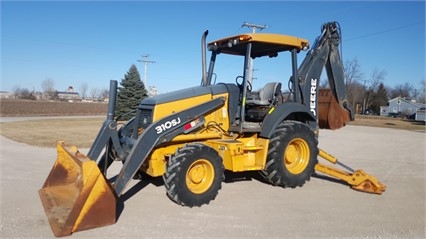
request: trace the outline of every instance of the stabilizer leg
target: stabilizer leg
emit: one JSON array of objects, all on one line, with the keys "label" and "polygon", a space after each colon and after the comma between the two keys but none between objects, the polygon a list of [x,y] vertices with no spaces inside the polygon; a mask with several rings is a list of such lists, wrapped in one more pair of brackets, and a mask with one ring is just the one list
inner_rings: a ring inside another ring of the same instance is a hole
[{"label": "stabilizer leg", "polygon": [[333,156],[320,149],[319,152],[319,156],[334,164],[337,164],[349,171],[344,171],[336,168],[319,163],[315,166],[315,170],[324,174],[344,181],[350,185],[352,189],[363,192],[378,194],[382,194],[386,190],[386,186],[378,181],[376,177],[368,174],[362,170],[355,170],[341,163]]}]

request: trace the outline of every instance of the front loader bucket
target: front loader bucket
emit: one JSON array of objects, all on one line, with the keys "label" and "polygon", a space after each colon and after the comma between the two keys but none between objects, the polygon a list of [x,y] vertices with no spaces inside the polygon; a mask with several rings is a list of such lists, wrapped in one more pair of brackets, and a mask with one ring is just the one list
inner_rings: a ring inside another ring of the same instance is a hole
[{"label": "front loader bucket", "polygon": [[95,161],[91,160],[83,154],[79,153],[77,147],[66,144],[60,140],[57,144],[57,159],[50,173],[43,186],[39,191],[39,195],[47,216],[54,235],[58,237],[70,235],[74,232],[113,224],[116,222],[116,208],[117,198],[113,189],[99,169]]},{"label": "front loader bucket", "polygon": [[350,112],[340,106],[336,99],[333,95],[330,89],[319,89],[318,106],[318,124],[321,129],[337,129],[341,128],[347,124],[350,120]]}]

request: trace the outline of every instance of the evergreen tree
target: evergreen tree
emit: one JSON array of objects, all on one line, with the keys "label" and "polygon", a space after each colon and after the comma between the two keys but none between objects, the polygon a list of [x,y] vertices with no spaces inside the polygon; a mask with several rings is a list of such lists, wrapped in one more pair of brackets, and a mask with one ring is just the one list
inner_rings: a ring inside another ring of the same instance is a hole
[{"label": "evergreen tree", "polygon": [[140,75],[135,65],[133,63],[128,72],[125,74],[124,79],[121,80],[120,85],[122,86],[118,86],[118,92],[116,104],[116,109],[115,111],[117,116],[121,116],[121,120],[128,120],[135,116],[135,112],[131,111],[135,110],[140,103],[142,99],[146,98],[148,95],[144,85],[140,78]]},{"label": "evergreen tree", "polygon": [[370,108],[376,113],[379,114],[380,112],[380,106],[385,106],[388,104],[387,91],[383,83],[380,83],[376,92],[374,92],[373,96],[373,100]]}]

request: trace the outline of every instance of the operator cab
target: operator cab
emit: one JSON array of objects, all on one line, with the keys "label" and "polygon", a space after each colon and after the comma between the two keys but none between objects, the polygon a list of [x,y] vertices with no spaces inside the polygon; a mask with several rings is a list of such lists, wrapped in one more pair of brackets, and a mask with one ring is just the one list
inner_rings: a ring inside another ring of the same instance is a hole
[{"label": "operator cab", "polygon": [[[205,60],[206,54],[203,49],[203,76],[202,85],[208,85],[215,84],[217,78],[221,79],[223,76],[215,72],[216,60],[218,55],[223,54],[238,57],[244,56],[244,63],[242,71],[235,78],[235,85],[239,88],[238,95],[231,95],[231,91],[229,97],[238,99],[232,101],[239,104],[235,106],[230,105],[230,109],[236,109],[236,119],[230,119],[231,123],[231,131],[246,132],[259,132],[263,119],[273,106],[283,102],[282,83],[278,81],[266,82],[262,87],[257,90],[253,89],[253,78],[253,67],[254,59],[264,57],[273,58],[277,57],[280,52],[290,52],[291,57],[290,61],[292,65],[292,77],[296,77],[297,73],[297,53],[302,50],[306,50],[310,47],[308,40],[296,37],[278,34],[264,33],[247,33],[233,36],[214,41],[207,44],[207,48],[211,53],[210,61],[208,69],[206,69]],[[206,32],[203,38],[203,47],[205,44]],[[284,65],[280,68],[289,68]],[[279,76],[281,82],[282,76]]]}]

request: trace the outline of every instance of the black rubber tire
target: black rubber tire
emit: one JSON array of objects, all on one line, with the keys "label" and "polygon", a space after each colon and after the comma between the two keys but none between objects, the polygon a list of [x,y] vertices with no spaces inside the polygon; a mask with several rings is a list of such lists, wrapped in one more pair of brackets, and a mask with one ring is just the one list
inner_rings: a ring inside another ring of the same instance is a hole
[{"label": "black rubber tire", "polygon": [[[194,206],[201,206],[214,200],[222,186],[221,184],[224,179],[224,167],[222,161],[222,159],[216,151],[210,147],[199,143],[191,143],[177,150],[175,154],[168,160],[166,167],[166,172],[163,176],[164,183],[167,191],[167,196],[173,201],[183,206],[193,207]],[[195,181],[191,176],[193,174],[194,174]]]},{"label": "black rubber tire", "polygon": [[265,168],[261,171],[261,175],[271,184],[277,186],[294,188],[299,186],[303,186],[305,182],[309,181],[311,176],[315,171],[315,166],[319,160],[317,159],[318,153],[318,141],[313,132],[306,124],[295,121],[285,121],[280,123],[274,132],[270,140],[268,153]]}]

